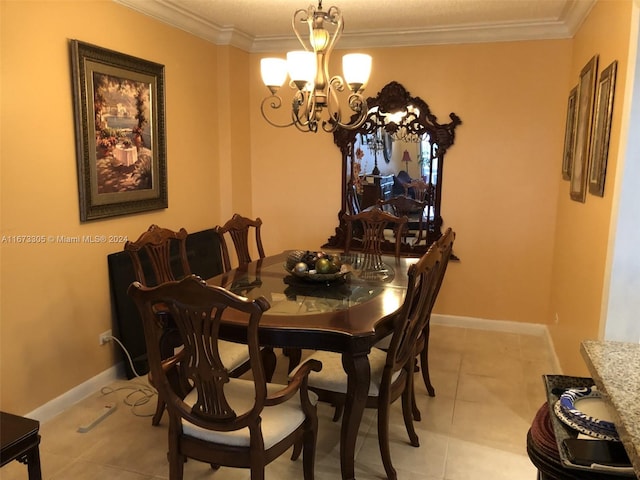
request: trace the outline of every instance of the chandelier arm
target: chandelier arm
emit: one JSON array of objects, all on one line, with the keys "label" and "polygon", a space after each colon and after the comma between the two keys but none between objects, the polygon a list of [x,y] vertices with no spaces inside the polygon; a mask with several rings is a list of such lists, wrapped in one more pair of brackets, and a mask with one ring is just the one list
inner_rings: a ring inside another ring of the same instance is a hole
[{"label": "chandelier arm", "polygon": [[309,124],[316,121],[316,113],[317,105],[316,100],[315,89],[305,93],[303,92],[297,92],[301,94],[304,101],[304,109],[302,112],[304,116],[300,117],[305,119],[305,122],[301,122],[304,124]]},{"label": "chandelier arm", "polygon": [[355,120],[351,119],[356,123],[344,123],[340,122],[336,123],[334,130],[339,127],[348,130],[354,130],[362,125],[367,118],[366,101],[365,103],[365,109],[361,112],[359,112],[358,116]]},{"label": "chandelier arm", "polygon": [[337,6],[331,6],[327,13],[327,16],[330,22],[335,25],[335,30],[333,35],[332,35],[326,49],[327,53],[327,58],[333,50],[334,46],[337,41],[341,36],[343,32],[344,27],[344,23],[341,11]]},{"label": "chandelier arm", "polygon": [[276,110],[282,107],[282,98],[276,95],[271,95],[263,99],[261,103],[261,113],[264,119],[271,125],[279,128],[283,128],[291,126],[295,124],[295,121],[290,122],[292,123],[280,124],[276,123],[269,118],[266,112],[265,105],[270,102],[269,106],[271,110]]},{"label": "chandelier arm", "polygon": [[317,122],[315,119],[315,97],[312,92],[296,91],[292,104],[292,118],[293,124],[300,130],[302,131],[317,132]]},{"label": "chandelier arm", "polygon": [[292,27],[295,34],[298,40],[303,47],[307,51],[313,51],[313,48],[309,48],[305,43],[298,29],[297,20],[301,23],[305,23],[311,28],[311,23],[308,19],[312,18],[315,11],[315,7],[311,4],[307,10],[303,9],[297,9],[292,18]]},{"label": "chandelier arm", "polygon": [[349,108],[358,115],[356,119],[347,124],[341,122],[341,114],[338,103],[336,91],[340,92],[344,91],[345,83],[341,76],[336,75],[332,77],[329,83],[328,89],[330,93],[328,101],[328,108],[330,119],[329,121],[332,125],[332,130],[325,129],[326,132],[334,131],[338,126],[350,130],[357,128],[363,124],[367,116],[368,110],[367,103],[363,96],[357,92],[350,93],[348,100]]},{"label": "chandelier arm", "polygon": [[323,123],[323,128],[325,123],[331,124],[332,128],[329,130],[322,128],[327,132],[334,131],[336,127],[333,126],[340,124],[341,118],[341,114],[339,106],[339,101],[336,92],[342,92],[344,89],[344,80],[339,76],[335,76],[330,79],[327,89],[327,108],[329,116],[329,120]]}]

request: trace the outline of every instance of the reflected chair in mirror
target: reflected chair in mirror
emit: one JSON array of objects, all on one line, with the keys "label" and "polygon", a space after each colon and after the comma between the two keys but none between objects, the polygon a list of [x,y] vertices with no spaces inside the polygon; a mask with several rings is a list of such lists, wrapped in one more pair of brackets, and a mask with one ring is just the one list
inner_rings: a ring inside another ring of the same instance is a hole
[{"label": "reflected chair in mirror", "polygon": [[362,237],[358,239],[360,243],[360,248],[363,253],[373,254],[378,256],[382,254],[382,244],[387,241],[384,235],[385,229],[391,228],[394,232],[395,254],[396,258],[400,258],[400,250],[404,225],[408,222],[407,216],[399,217],[384,211],[378,206],[373,206],[357,214],[353,215],[346,214],[342,217],[347,224],[347,233],[345,249],[345,254],[349,253],[354,243],[354,224],[359,224],[362,228]]},{"label": "reflected chair in mirror", "polygon": [[[123,249],[129,254],[133,264],[136,280],[146,286],[154,286],[179,279],[191,274],[191,271],[187,256],[186,247],[187,232],[183,227],[177,232],[152,224],[135,242],[127,241]],[[245,347],[232,342],[223,342],[220,352],[235,377],[241,375],[249,370],[249,358]],[[165,328],[163,333],[161,345],[162,358],[167,359],[173,358],[175,350],[182,347],[181,340],[170,315],[161,315]],[[165,402],[159,395],[155,414],[152,418],[152,425],[158,425],[165,409]],[[152,270],[147,272],[143,267],[143,256],[147,257]],[[175,383],[177,374],[172,368],[168,375]],[[149,376],[150,383],[155,386],[153,377]],[[174,366],[172,362],[168,362],[168,366]],[[271,374],[275,368],[274,362]]]},{"label": "reflected chair in mirror", "polygon": [[350,215],[354,215],[361,212],[361,208],[359,200],[357,193],[357,189],[355,184],[350,184],[347,189],[347,207],[348,211],[346,212]]},{"label": "reflected chair in mirror", "polygon": [[432,197],[434,192],[433,185],[430,184],[421,179],[413,179],[409,182],[403,184],[406,196],[409,196],[419,201],[426,201],[429,205],[433,205]]},{"label": "reflected chair in mirror", "polygon": [[[421,179],[414,179],[410,182],[403,185],[406,196],[411,196],[416,200],[425,203],[420,220],[422,224],[421,228],[424,224],[425,214],[426,211],[426,220],[428,226],[433,213],[433,208],[435,204],[435,189],[434,185],[427,183]],[[420,237],[416,240],[416,244],[421,241],[423,232],[425,235],[425,239],[428,238],[428,233],[429,229],[422,228]]]},{"label": "reflected chair in mirror", "polygon": [[[210,286],[194,275],[148,289],[135,281],[128,289],[142,317],[151,370],[159,392],[166,399],[169,418],[168,441],[169,480],[182,480],[185,460],[189,458],[208,463],[215,469],[222,467],[249,468],[251,480],[263,480],[265,466],[295,445],[302,447],[304,480],[313,480],[317,434],[316,395],[307,389],[308,373],[321,370],[321,364],[313,359],[300,366],[287,386],[267,383],[258,338],[258,327],[263,313],[270,307],[264,296],[252,301],[234,294],[220,287]],[[242,347],[249,353],[252,379],[232,378],[220,352],[219,334],[222,319],[243,319],[246,323],[246,343]],[[166,375],[166,363],[162,358],[158,340],[163,332],[156,314],[159,305],[169,311],[178,328],[184,348],[175,355],[174,361],[180,364],[181,381],[177,389]]]},{"label": "reflected chair in mirror", "polygon": [[[436,248],[430,248],[417,262],[409,267],[407,292],[402,305],[393,320],[393,330],[389,350],[384,350],[373,347],[368,356],[371,374],[366,407],[377,409],[378,442],[387,478],[396,479],[396,473],[392,464],[389,445],[389,416],[392,402],[402,396],[402,409],[405,426],[412,446],[419,447],[419,440],[413,425],[415,405],[413,387],[414,369],[416,353],[416,341],[422,333],[435,290],[436,277],[441,259],[441,252]],[[317,351],[308,358],[322,362],[323,367],[321,372],[312,372],[309,376],[309,388],[318,394],[320,401],[327,402],[336,407],[335,422],[339,419],[346,400],[348,379],[343,367],[340,353]],[[343,422],[350,420],[345,418]]]},{"label": "reflected chair in mirror", "polygon": [[213,229],[219,234],[222,251],[223,262],[225,271],[231,270],[231,263],[229,249],[225,237],[228,236],[232,239],[239,265],[250,263],[252,259],[249,246],[249,235],[250,229],[254,229],[255,239],[255,246],[258,252],[259,258],[265,258],[265,254],[261,238],[261,231],[262,221],[259,217],[254,220],[240,215],[236,214],[222,226],[217,226]]},{"label": "reflected chair in mirror", "polygon": [[431,298],[431,304],[426,311],[428,315],[423,329],[423,333],[418,340],[417,345],[418,354],[420,359],[420,368],[424,382],[430,397],[435,396],[435,390],[431,382],[429,372],[428,354],[430,330],[430,317],[447,269],[448,263],[452,253],[453,246],[455,239],[455,232],[449,227],[445,232],[432,246],[441,252],[442,258],[437,269],[434,287],[434,292]]},{"label": "reflected chair in mirror", "polygon": [[[414,245],[421,241],[423,232],[423,218],[424,212],[427,202],[423,201],[419,201],[404,195],[400,195],[386,200],[379,200],[378,205],[382,208],[389,206],[395,216],[400,217],[406,216],[408,218],[417,216],[418,230],[414,237],[411,238],[411,243]],[[401,238],[403,242],[408,243],[408,236],[410,232],[409,221],[403,226]]]}]

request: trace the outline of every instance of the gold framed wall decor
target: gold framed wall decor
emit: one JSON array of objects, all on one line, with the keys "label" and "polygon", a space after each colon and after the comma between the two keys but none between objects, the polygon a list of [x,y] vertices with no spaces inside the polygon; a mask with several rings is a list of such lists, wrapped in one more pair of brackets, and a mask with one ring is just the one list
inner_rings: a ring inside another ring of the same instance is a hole
[{"label": "gold framed wall decor", "polygon": [[164,89],[164,66],[159,64],[78,41],[70,40],[78,177],[80,204],[80,218],[81,222],[168,207],[165,126]]},{"label": "gold framed wall decor", "polygon": [[576,201],[585,203],[587,186],[589,153],[594,101],[594,95],[596,83],[598,60],[598,55],[594,55],[581,70],[577,95],[577,109],[575,143],[573,162],[571,166],[570,189],[570,198]]},{"label": "gold framed wall decor", "polygon": [[590,152],[591,157],[590,161],[589,192],[594,195],[604,197],[604,188],[608,155],[615,87],[617,66],[617,61],[613,61],[610,65],[603,70],[600,76],[596,97],[595,112]]},{"label": "gold framed wall decor", "polygon": [[570,92],[568,99],[567,110],[566,128],[565,132],[564,151],[562,166],[562,178],[566,180],[571,180],[571,167],[573,162],[576,131],[577,96],[578,86],[576,85]]}]

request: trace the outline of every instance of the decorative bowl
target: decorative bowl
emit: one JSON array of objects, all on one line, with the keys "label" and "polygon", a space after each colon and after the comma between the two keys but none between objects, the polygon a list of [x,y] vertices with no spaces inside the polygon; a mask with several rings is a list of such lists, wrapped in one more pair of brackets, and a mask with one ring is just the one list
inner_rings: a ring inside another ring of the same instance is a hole
[{"label": "decorative bowl", "polygon": [[322,274],[323,273],[313,273],[309,271],[299,272],[294,269],[287,268],[287,266],[285,263],[284,267],[286,271],[295,277],[310,281],[317,282],[331,282],[337,280],[342,279],[351,272],[348,271],[343,271],[339,272]]}]

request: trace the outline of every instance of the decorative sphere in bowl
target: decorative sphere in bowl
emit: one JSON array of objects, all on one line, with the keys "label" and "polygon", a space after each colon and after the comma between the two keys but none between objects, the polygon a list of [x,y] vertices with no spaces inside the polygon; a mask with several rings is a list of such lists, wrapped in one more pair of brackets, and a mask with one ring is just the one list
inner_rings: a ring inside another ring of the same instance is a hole
[{"label": "decorative sphere in bowl", "polygon": [[349,272],[347,265],[343,265],[339,254],[330,254],[323,252],[302,251],[298,250],[290,253],[284,266],[287,271],[296,277],[317,282],[329,282],[339,279],[344,278]]}]

